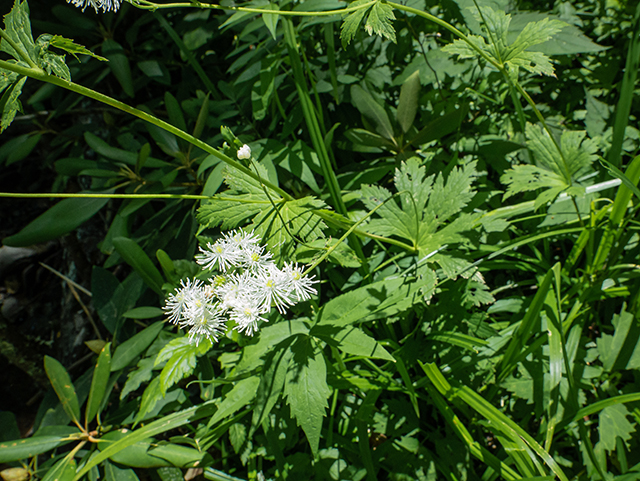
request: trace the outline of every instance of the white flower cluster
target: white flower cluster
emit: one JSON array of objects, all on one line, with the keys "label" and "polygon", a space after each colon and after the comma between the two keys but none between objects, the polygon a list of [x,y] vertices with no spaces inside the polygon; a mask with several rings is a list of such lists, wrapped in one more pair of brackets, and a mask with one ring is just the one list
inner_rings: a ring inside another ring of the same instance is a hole
[{"label": "white flower cluster", "polygon": [[181,286],[176,292],[169,295],[164,308],[171,322],[189,330],[190,343],[195,340],[197,346],[203,336],[215,342],[227,329],[226,323],[229,319],[235,323],[235,329],[250,336],[257,331],[259,321],[268,321],[263,317],[275,306],[282,315],[288,307],[310,298],[316,291],[312,284],[318,282],[311,277],[304,276],[302,268],[295,263],[286,263],[282,269],[278,268],[271,259],[272,254],[259,245],[260,239],[253,234],[238,230],[227,233],[213,244],[208,243],[196,257],[196,262],[208,270],[218,269],[221,273],[212,277],[208,283],[198,280],[182,281]]},{"label": "white flower cluster", "polygon": [[112,11],[116,12],[120,6],[121,0],[67,0],[67,3],[72,3],[74,6],[82,8],[83,12],[89,6],[93,7],[97,14],[101,8],[103,12]]}]

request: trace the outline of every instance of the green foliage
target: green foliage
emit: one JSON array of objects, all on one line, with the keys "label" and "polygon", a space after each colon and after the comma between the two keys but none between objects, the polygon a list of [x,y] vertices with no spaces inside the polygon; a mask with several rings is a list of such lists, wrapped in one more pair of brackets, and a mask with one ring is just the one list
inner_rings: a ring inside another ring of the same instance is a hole
[{"label": "green foliage", "polygon": [[564,22],[554,19],[544,18],[540,21],[528,23],[513,42],[509,42],[508,35],[512,15],[487,7],[479,10],[474,13],[477,19],[482,22],[483,28],[482,36],[476,35],[467,35],[467,42],[461,39],[457,39],[443,48],[443,51],[461,58],[477,58],[481,52],[494,61],[498,65],[508,70],[511,76],[517,78],[519,68],[521,68],[531,73],[550,76],[554,76],[554,69],[548,56],[542,53],[528,50],[532,47],[548,41],[566,25]]},{"label": "green foliage", "polygon": [[584,195],[584,188],[576,181],[582,176],[587,173],[596,156],[596,145],[589,139],[585,139],[587,133],[583,131],[563,131],[559,146],[542,128],[527,123],[526,133],[529,141],[528,146],[541,166],[527,165],[517,165],[506,171],[500,180],[508,187],[504,197],[505,199],[517,193],[545,189],[535,200],[535,209],[555,199],[560,193],[565,192],[569,195],[575,196]]},{"label": "green foliage", "polygon": [[[125,199],[66,199],[27,219],[20,233],[9,221],[5,244],[25,246],[66,236],[63,246],[102,235],[91,275],[91,312],[104,341],[92,340],[93,357],[67,370],[48,356],[45,368],[54,389],[43,398],[31,438],[21,439],[14,417],[0,416],[0,462],[22,461],[35,479],[182,479],[188,467],[203,468],[207,479],[577,479],[636,479],[639,465],[640,346],[637,214],[640,135],[632,122],[639,114],[633,101],[640,13],[615,2],[558,3],[548,12],[537,2],[471,2],[299,1],[271,3],[261,0],[213,10],[160,8],[150,13],[129,2],[115,15],[89,16],[62,2],[31,11],[19,0],[4,22],[0,87],[3,135],[0,159],[7,174],[30,182],[11,189],[29,191],[52,182],[52,192],[112,193]],[[211,278],[194,260],[197,244],[212,241],[235,227],[262,237],[278,263],[307,263],[318,293],[284,313],[264,313],[253,338],[232,329],[215,343],[190,344],[178,327],[162,322],[164,299],[189,279],[209,285]],[[90,56],[67,66],[60,52]],[[26,83],[25,70],[49,84]],[[252,149],[250,158],[237,159],[246,144]],[[31,25],[47,33],[33,41]],[[101,58],[80,45],[101,47]],[[323,15],[345,7],[347,15]]]},{"label": "green foliage", "polygon": [[[396,33],[392,23],[395,18],[392,7],[382,1],[376,0],[371,6],[353,11],[346,16],[341,28],[341,37],[344,49],[353,40],[360,29],[360,25],[364,17],[366,16],[364,28],[369,35],[375,34],[396,43]],[[369,0],[356,0],[348,6],[354,7],[373,3]]]}]

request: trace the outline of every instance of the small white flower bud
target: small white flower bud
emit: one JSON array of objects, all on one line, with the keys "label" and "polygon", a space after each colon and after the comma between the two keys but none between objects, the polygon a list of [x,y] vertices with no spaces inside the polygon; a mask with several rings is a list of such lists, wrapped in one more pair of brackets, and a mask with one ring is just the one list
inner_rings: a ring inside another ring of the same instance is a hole
[{"label": "small white flower bud", "polygon": [[251,157],[251,151],[250,147],[246,144],[245,144],[238,150],[237,155],[238,159],[250,159]]}]

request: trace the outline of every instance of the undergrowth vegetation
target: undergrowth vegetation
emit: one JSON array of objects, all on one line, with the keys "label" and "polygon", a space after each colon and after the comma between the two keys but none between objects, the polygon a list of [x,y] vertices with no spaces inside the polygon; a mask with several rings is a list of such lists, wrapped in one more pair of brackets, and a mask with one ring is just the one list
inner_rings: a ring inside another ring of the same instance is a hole
[{"label": "undergrowth vegetation", "polygon": [[[175,479],[197,475],[210,479],[429,480],[640,479],[640,283],[638,218],[640,165],[636,76],[640,59],[640,8],[626,1],[389,0],[299,0],[157,4],[147,0],[75,0],[85,11],[55,0],[38,7],[16,0],[0,32],[1,168],[34,162],[54,179],[42,197],[64,198],[2,242],[7,246],[28,246],[69,235],[95,215],[104,219],[99,262],[91,270],[91,307],[100,322],[88,346],[96,353],[84,374],[72,380],[61,362],[46,356],[45,369],[56,395],[45,395],[31,436],[22,440],[13,415],[0,412],[0,461],[24,479]],[[35,193],[5,192],[1,197],[37,197]]]}]

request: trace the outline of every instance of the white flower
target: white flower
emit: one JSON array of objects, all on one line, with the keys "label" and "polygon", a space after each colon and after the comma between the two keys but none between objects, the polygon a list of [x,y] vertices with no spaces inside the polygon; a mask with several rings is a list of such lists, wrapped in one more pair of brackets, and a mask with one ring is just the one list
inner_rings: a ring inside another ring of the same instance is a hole
[{"label": "white flower", "polygon": [[316,276],[311,277],[303,276],[303,269],[296,264],[291,263],[287,264],[285,263],[283,271],[287,276],[288,280],[288,285],[295,295],[297,301],[302,301],[310,299],[311,295],[317,294],[316,288],[313,288],[313,284],[319,282],[313,278]]},{"label": "white flower", "polygon": [[260,316],[260,310],[258,305],[250,299],[245,298],[243,303],[239,303],[230,313],[230,319],[236,323],[235,329],[239,332],[251,336],[257,331],[257,322],[260,320],[267,322],[267,319]]},{"label": "white flower", "polygon": [[203,337],[213,342],[217,342],[219,336],[225,333],[226,329],[226,318],[217,303],[212,305],[208,305],[203,309],[198,317],[192,320],[192,326],[189,332],[189,339],[192,343],[194,339],[197,346]]},{"label": "white flower", "polygon": [[237,152],[237,157],[242,160],[245,159],[250,159],[251,157],[251,151],[250,147],[246,144],[244,144]]},{"label": "white flower", "polygon": [[272,264],[268,269],[257,272],[251,280],[251,294],[259,306],[261,312],[266,313],[270,311],[272,305],[275,305],[279,312],[283,315],[286,311],[286,307],[294,304],[290,297],[291,291],[288,284],[288,276]]},{"label": "white flower", "polygon": [[201,254],[196,255],[196,262],[204,267],[202,268],[212,270],[217,263],[219,269],[225,272],[230,268],[238,266],[241,260],[242,252],[237,246],[226,241],[226,239],[219,239],[215,244],[207,243],[206,248],[199,247]]},{"label": "white flower", "polygon": [[201,288],[200,281],[196,280],[192,283],[190,279],[186,279],[186,283],[183,279],[181,282],[181,288],[175,293],[169,294],[164,307],[163,310],[167,311],[168,319],[171,323],[176,324],[182,321],[189,304]]},{"label": "white flower", "polygon": [[71,3],[77,7],[81,7],[83,12],[89,6],[93,7],[96,13],[102,8],[103,12],[112,11],[116,12],[120,6],[121,0],[67,0],[67,3]]}]

